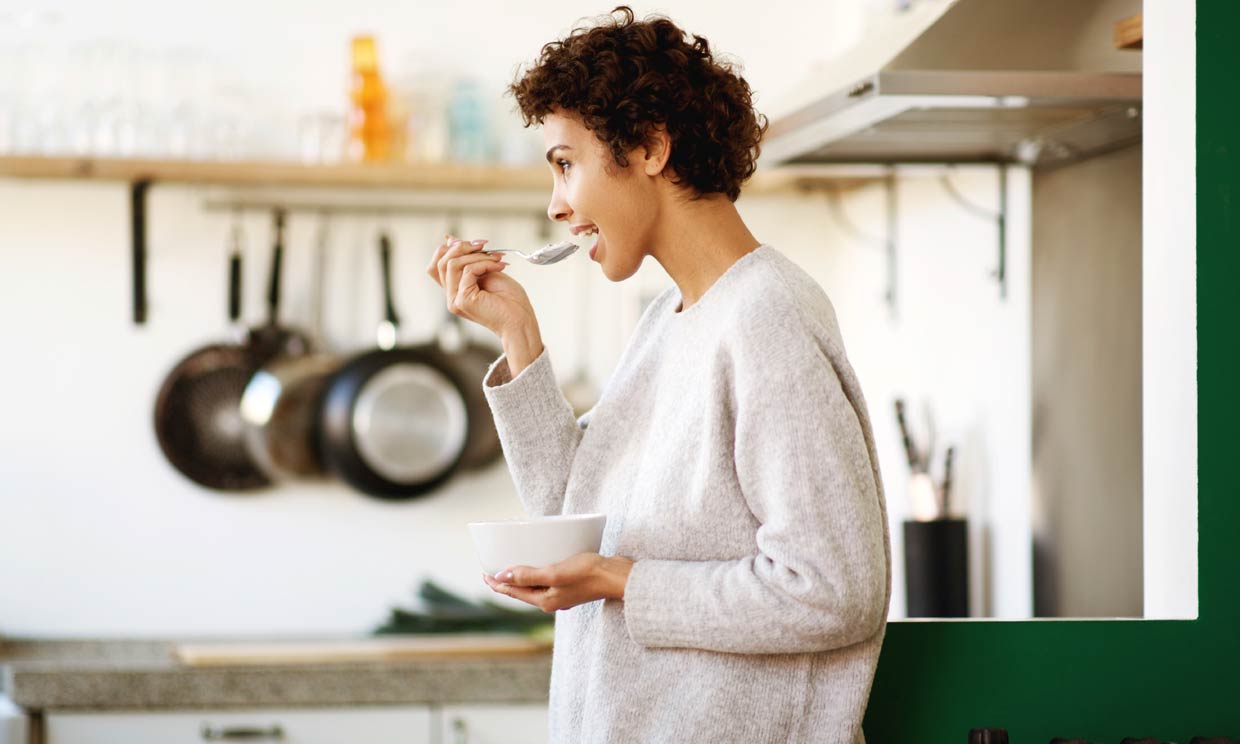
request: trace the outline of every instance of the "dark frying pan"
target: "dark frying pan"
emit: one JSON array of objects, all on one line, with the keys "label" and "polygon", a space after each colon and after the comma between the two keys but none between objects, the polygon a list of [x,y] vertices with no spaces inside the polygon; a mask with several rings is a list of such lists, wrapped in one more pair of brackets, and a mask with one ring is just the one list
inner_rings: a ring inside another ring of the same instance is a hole
[{"label": "dark frying pan", "polygon": [[[246,491],[270,486],[271,480],[253,464],[245,445],[244,430],[239,409],[242,394],[253,374],[262,364],[277,355],[306,349],[306,340],[300,334],[280,327],[277,322],[283,215],[277,217],[277,237],[273,260],[269,304],[270,317],[267,325],[244,332],[242,342],[212,344],[196,350],[181,359],[164,379],[155,401],[154,422],[158,443],[168,461],[185,476],[205,487],[223,491]],[[234,229],[234,245],[229,261],[229,316],[235,330],[240,319],[241,293],[240,234]]]},{"label": "dark frying pan", "polygon": [[310,340],[302,331],[281,324],[278,317],[281,298],[282,274],[282,265],[285,242],[285,213],[281,210],[276,210],[273,215],[274,237],[272,252],[272,261],[267,300],[268,310],[268,320],[264,325],[251,329],[249,343],[259,357],[261,365],[278,356],[287,355],[302,355],[310,352],[312,347]]},{"label": "dark frying pan", "polygon": [[380,236],[380,256],[382,265],[385,321],[380,327],[380,348],[355,356],[333,375],[327,386],[320,412],[320,449],[326,466],[345,482],[368,495],[390,500],[402,500],[425,494],[451,477],[460,465],[469,434],[465,391],[468,384],[435,344],[399,347],[394,345],[399,322],[393,304],[391,286],[391,242],[386,233]]},{"label": "dark frying pan", "polygon": [[494,462],[502,453],[502,447],[489,404],[482,389],[483,379],[491,365],[503,352],[495,346],[471,339],[467,336],[462,321],[459,316],[445,310],[445,318],[436,335],[436,344],[447,360],[468,383],[465,389],[469,421],[468,440],[461,464],[462,469],[473,470],[480,469]]},{"label": "dark frying pan", "polygon": [[[303,478],[317,478],[327,475],[319,447],[318,423],[321,400],[330,377],[346,361],[342,355],[320,350],[302,355],[277,357],[255,372],[245,389],[241,402],[241,413],[246,429],[245,440],[252,460],[263,472],[275,481]],[[322,346],[323,284],[326,272],[327,223],[325,218],[320,224],[315,246],[314,297],[314,314],[312,326],[312,342],[317,348]]]}]

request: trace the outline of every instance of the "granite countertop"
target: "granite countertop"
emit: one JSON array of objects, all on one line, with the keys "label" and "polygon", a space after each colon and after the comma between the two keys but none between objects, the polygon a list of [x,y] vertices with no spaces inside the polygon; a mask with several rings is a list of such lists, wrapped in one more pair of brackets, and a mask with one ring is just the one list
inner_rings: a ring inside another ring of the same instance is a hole
[{"label": "granite countertop", "polygon": [[[545,703],[548,699],[552,652],[520,656],[482,656],[391,662],[361,662],[286,665],[197,667],[183,664],[172,653],[178,643],[228,642],[290,639],[230,638],[165,639],[82,639],[64,640],[0,638],[0,692],[27,710],[63,709],[86,710],[140,709],[180,709],[251,706],[315,706],[456,703]],[[358,640],[315,637],[295,640]]]}]

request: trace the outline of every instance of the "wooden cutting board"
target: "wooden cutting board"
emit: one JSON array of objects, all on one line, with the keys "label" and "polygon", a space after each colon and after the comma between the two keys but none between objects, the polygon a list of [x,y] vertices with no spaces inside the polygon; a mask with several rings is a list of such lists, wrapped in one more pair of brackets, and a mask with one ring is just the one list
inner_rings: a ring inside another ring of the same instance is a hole
[{"label": "wooden cutting board", "polygon": [[397,636],[325,641],[197,643],[178,644],[172,653],[183,663],[193,666],[283,665],[320,664],[350,662],[375,662],[486,656],[524,656],[544,653],[551,648],[551,640],[534,638],[520,634],[409,634]]}]

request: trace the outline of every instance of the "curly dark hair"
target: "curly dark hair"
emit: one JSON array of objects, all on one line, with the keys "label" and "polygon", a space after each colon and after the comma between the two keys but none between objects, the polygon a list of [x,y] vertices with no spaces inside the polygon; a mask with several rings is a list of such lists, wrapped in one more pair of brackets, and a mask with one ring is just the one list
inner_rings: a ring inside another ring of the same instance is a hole
[{"label": "curly dark hair", "polygon": [[[585,127],[609,147],[615,163],[627,169],[626,152],[646,143],[653,130],[665,126],[673,147],[663,175],[678,185],[686,182],[693,192],[690,201],[720,191],[735,203],[742,185],[755,171],[762,138],[770,123],[754,111],[750,86],[728,63],[714,59],[707,39],[694,34],[692,43],[685,40],[686,33],[665,16],[654,15],[635,23],[632,9],[621,4],[610,12],[611,23],[574,29],[567,38],[543,45],[538,61],[505,91],[515,96],[525,127],[541,123],[556,107],[580,117]],[[626,16],[622,21],[611,17],[618,10]]]}]

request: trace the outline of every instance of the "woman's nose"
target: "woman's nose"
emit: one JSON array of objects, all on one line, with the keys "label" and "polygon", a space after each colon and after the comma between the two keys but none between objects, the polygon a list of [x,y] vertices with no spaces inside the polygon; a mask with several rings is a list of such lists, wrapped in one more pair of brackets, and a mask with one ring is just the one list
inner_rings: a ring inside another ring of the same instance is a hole
[{"label": "woman's nose", "polygon": [[559,195],[559,190],[557,187],[553,192],[547,211],[548,218],[554,221],[567,221],[571,212],[566,203]]}]

